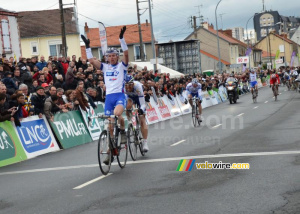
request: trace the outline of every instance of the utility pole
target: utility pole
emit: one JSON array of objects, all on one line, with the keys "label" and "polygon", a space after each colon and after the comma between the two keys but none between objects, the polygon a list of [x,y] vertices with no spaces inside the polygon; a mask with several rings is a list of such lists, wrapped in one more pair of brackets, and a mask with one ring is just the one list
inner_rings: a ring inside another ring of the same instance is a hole
[{"label": "utility pole", "polygon": [[[153,56],[154,59],[158,59],[156,57],[155,47],[154,34],[153,28],[152,15],[152,11],[151,7],[150,0],[148,0],[149,12],[150,23],[151,29],[151,41]],[[154,64],[154,73],[156,70],[157,66],[158,65]]]},{"label": "utility pole", "polygon": [[61,21],[61,26],[62,42],[62,55],[63,57],[67,57],[67,48],[66,39],[65,24],[64,17],[63,4],[62,0],[59,0],[60,15]]},{"label": "utility pole", "polygon": [[137,10],[138,26],[139,31],[140,45],[140,51],[141,61],[144,61],[145,57],[144,56],[144,51],[143,44],[142,35],[141,26],[140,19],[140,15],[139,10],[140,12],[139,6],[139,2],[140,1],[136,0]]}]

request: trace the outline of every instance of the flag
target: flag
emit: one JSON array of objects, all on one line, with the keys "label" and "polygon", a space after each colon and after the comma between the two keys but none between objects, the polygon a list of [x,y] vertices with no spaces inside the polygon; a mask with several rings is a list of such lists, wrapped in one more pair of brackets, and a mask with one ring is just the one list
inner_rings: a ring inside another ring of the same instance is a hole
[{"label": "flag", "polygon": [[293,67],[295,55],[296,55],[295,51],[293,51],[291,58],[290,67]]},{"label": "flag", "polygon": [[105,55],[107,48],[107,43],[106,30],[104,24],[101,22],[99,22],[99,30],[100,40],[103,57]]},{"label": "flag", "polygon": [[280,50],[277,50],[275,58],[274,67],[275,69],[276,67],[276,59],[278,59],[280,54]]}]

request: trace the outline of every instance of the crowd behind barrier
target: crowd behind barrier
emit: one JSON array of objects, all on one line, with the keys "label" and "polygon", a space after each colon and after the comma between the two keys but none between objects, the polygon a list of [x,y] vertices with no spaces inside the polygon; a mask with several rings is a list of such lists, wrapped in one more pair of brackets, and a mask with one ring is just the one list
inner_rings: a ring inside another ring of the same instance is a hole
[{"label": "crowd behind barrier", "polygon": [[[0,166],[6,165],[47,153],[91,142],[98,139],[100,133],[104,126],[104,121],[95,118],[90,125],[87,121],[87,117],[103,113],[104,109],[105,95],[106,90],[102,71],[94,69],[85,59],[79,58],[76,62],[76,55],[71,57],[49,57],[47,62],[42,55],[39,61],[37,57],[27,59],[20,57],[17,63],[12,57],[7,60],[4,56],[0,61],[0,125]],[[203,108],[218,104],[227,101],[226,89],[224,84],[230,75],[226,73],[209,76],[203,74],[183,75],[179,78],[172,78],[168,74],[150,70],[145,66],[142,70],[138,70],[136,65],[128,67],[128,73],[143,84],[145,98],[147,105],[146,117],[147,123],[151,124],[185,114],[191,113],[191,108],[187,102],[186,86],[194,78],[198,78],[202,86]],[[247,93],[243,89],[243,85],[248,83],[248,73],[239,72],[234,75],[239,80],[240,93]],[[260,87],[266,84],[266,79],[271,71],[261,70],[262,81],[258,82]]]}]

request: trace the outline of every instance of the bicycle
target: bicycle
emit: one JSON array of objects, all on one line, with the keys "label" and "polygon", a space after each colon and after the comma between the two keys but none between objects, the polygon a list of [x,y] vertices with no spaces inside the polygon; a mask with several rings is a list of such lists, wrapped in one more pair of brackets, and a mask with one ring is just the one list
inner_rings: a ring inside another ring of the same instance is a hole
[{"label": "bicycle", "polygon": [[199,117],[198,104],[199,101],[200,103],[200,99],[197,97],[193,97],[192,100],[193,104],[192,109],[192,119],[194,127],[197,127],[197,123],[200,127],[201,124],[201,121]]},{"label": "bicycle", "polygon": [[143,147],[142,143],[143,137],[141,131],[140,132],[141,129],[138,111],[138,108],[134,108],[126,111],[130,111],[132,112],[131,116],[131,120],[129,117],[129,122],[128,129],[127,133],[129,142],[128,141],[129,147],[129,149],[132,160],[135,161],[137,158],[137,154],[138,146],[142,156],[145,156],[145,152],[143,151]]},{"label": "bicycle", "polygon": [[[97,149],[99,166],[101,171],[104,175],[107,175],[110,170],[112,160],[113,160],[115,155],[117,158],[118,164],[120,168],[124,168],[126,164],[127,160],[128,152],[128,138],[126,143],[121,143],[121,136],[120,129],[118,123],[118,117],[114,115],[107,116],[105,115],[97,115],[99,116],[89,117],[88,119],[90,124],[92,118],[93,119],[96,118],[105,120],[105,127],[104,129],[101,133],[99,137],[98,144],[98,151]],[[109,124],[114,124],[113,137],[111,136],[110,131]],[[109,160],[107,164],[104,163],[105,160]],[[114,119],[113,123],[112,119]],[[110,118],[111,120],[108,119]]]},{"label": "bicycle", "polygon": [[275,101],[277,101],[277,97],[278,93],[277,85],[273,85],[272,88],[273,94],[275,98]]},{"label": "bicycle", "polygon": [[252,91],[253,104],[254,103],[258,102],[257,101],[257,89],[253,88]]}]

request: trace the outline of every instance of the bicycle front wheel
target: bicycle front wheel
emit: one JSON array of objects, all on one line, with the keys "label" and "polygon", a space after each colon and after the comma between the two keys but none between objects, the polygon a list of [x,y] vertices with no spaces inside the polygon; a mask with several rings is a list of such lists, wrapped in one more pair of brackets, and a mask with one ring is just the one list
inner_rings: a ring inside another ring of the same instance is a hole
[{"label": "bicycle front wheel", "polygon": [[131,123],[128,128],[127,134],[128,140],[128,145],[131,157],[134,162],[137,158],[137,144],[135,142],[135,134],[133,129],[133,125]]},{"label": "bicycle front wheel", "polygon": [[101,172],[105,175],[107,175],[110,169],[111,165],[111,155],[109,143],[110,142],[108,134],[106,130],[103,130],[101,134],[100,135],[98,142],[98,159],[99,165]]},{"label": "bicycle front wheel", "polygon": [[194,127],[198,126],[197,125],[197,105],[193,105],[192,110],[192,119]]},{"label": "bicycle front wheel", "polygon": [[118,146],[117,150],[118,148],[118,153],[117,160],[120,167],[120,168],[124,168],[126,164],[127,160],[128,152],[128,137],[126,143],[122,143]]}]

